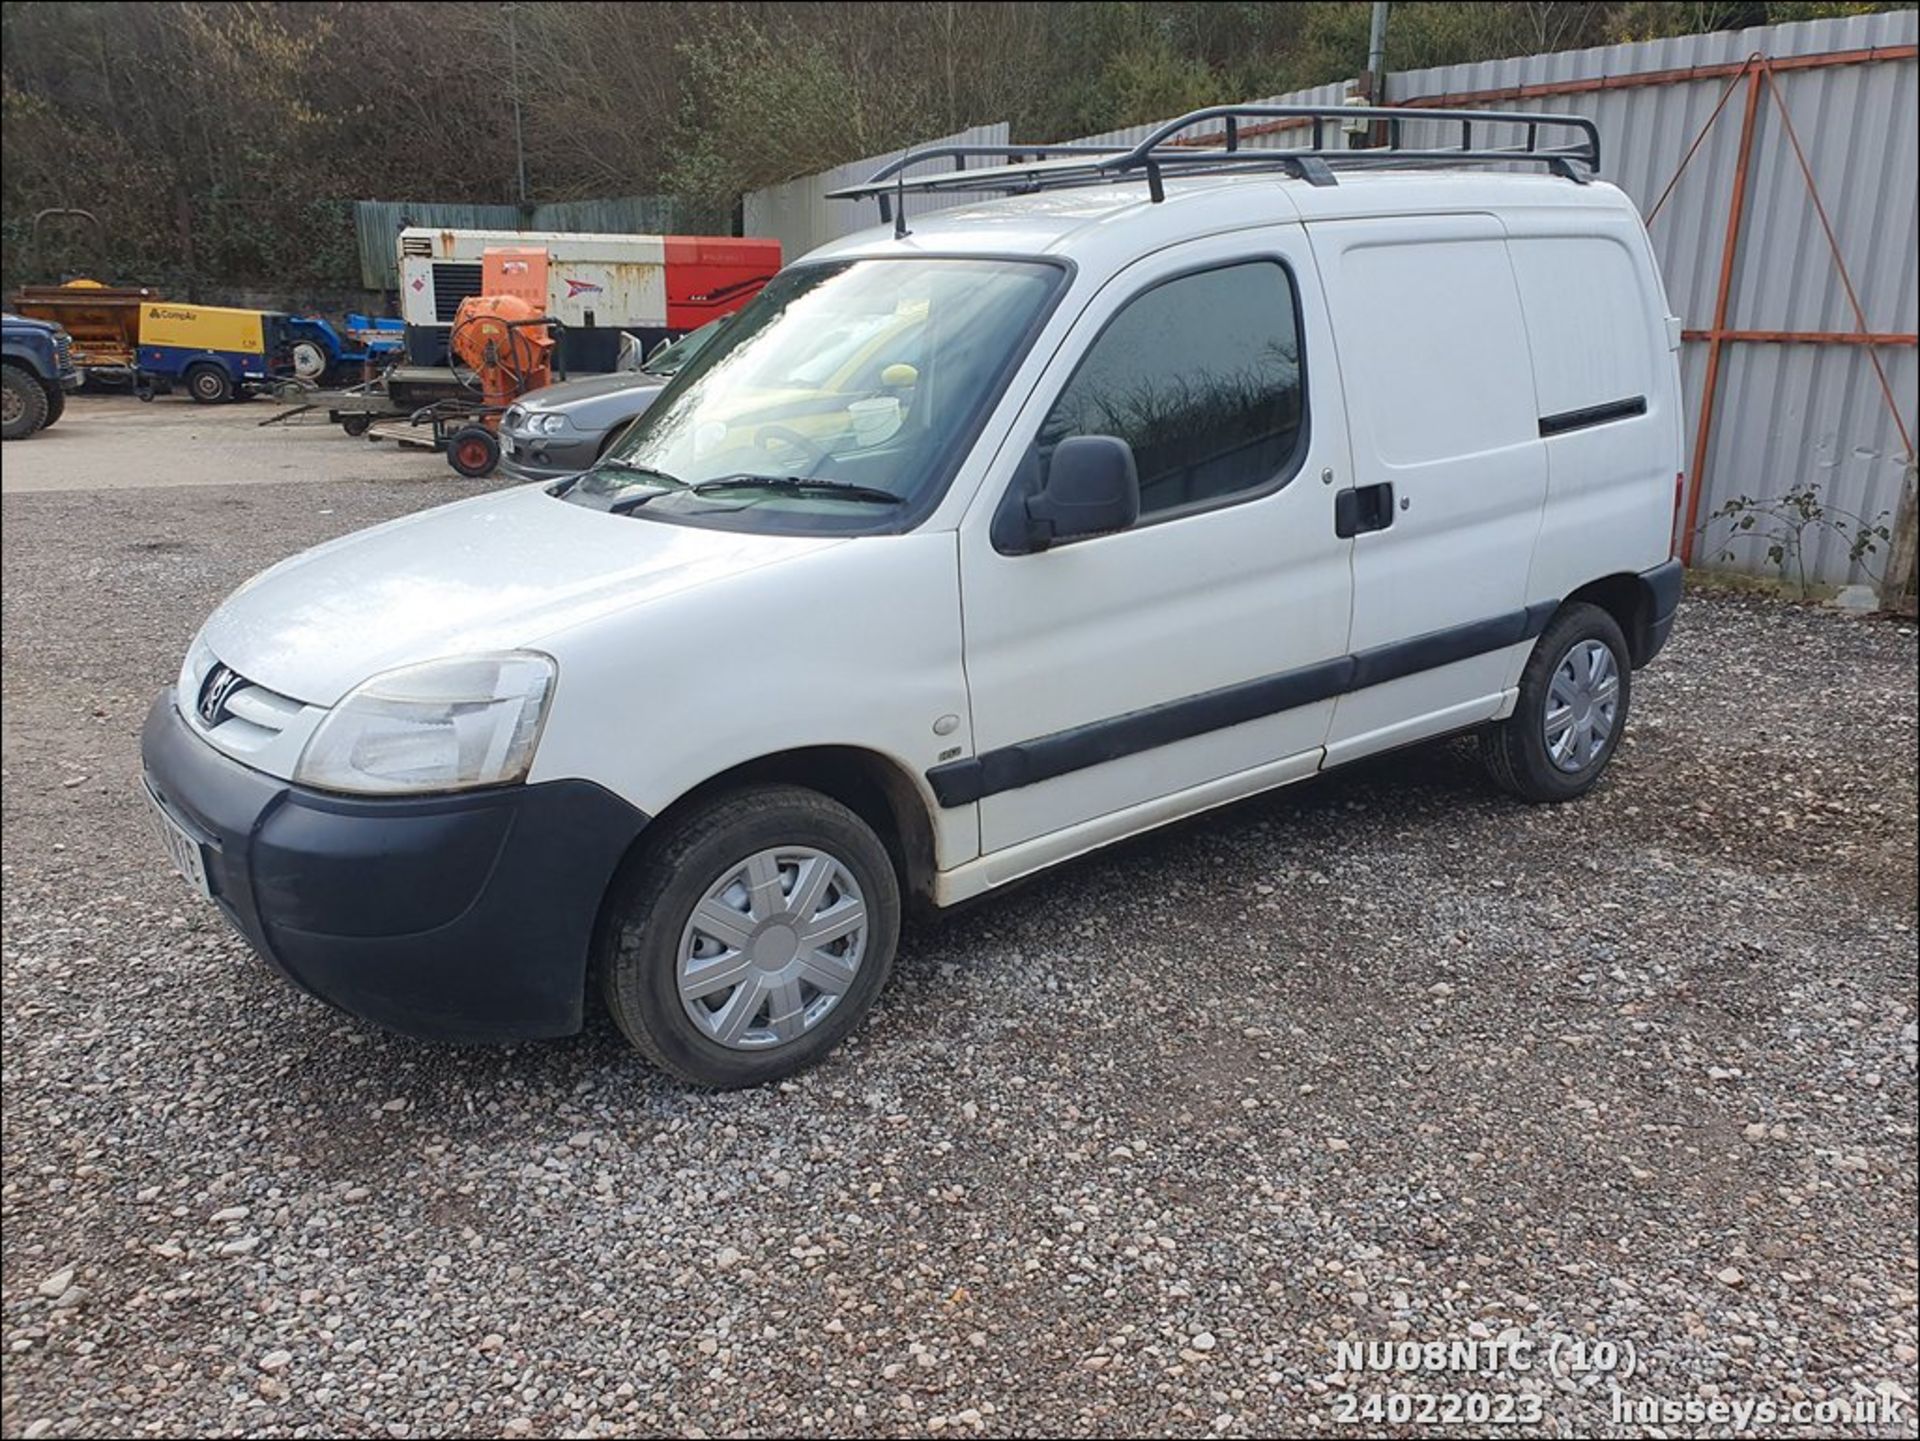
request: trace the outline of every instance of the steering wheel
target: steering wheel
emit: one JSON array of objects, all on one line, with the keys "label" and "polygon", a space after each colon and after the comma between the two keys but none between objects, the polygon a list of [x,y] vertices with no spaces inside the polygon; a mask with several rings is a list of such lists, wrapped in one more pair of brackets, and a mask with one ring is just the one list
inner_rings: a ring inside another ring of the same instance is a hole
[{"label": "steering wheel", "polygon": [[809,474],[815,473],[831,457],[828,450],[790,427],[772,424],[759,427],[755,437],[755,445],[771,454],[775,445],[783,445],[800,453],[805,461],[804,467],[795,467]]}]

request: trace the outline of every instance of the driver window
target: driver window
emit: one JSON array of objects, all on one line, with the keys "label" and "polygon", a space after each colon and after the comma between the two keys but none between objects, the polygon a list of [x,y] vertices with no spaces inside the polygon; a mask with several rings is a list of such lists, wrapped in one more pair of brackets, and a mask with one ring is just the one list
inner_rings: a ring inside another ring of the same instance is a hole
[{"label": "driver window", "polygon": [[1140,480],[1141,517],[1215,504],[1239,495],[1271,488],[1296,469],[1304,416],[1300,347],[1291,274],[1277,262],[1262,260],[1186,275],[1159,284],[1131,300],[1098,337],[1043,423],[1037,442],[1043,465],[1061,440],[1078,435],[1112,435],[1129,442]]}]

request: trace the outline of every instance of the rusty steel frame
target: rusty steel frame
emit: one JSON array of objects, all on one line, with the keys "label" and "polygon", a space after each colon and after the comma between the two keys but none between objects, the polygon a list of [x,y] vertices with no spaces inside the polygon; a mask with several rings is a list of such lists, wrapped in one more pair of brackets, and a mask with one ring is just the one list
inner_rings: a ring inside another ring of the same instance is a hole
[{"label": "rusty steel frame", "polygon": [[1699,509],[1705,490],[1706,461],[1715,412],[1720,369],[1726,335],[1735,257],[1740,239],[1762,76],[1756,55],[1744,62],[1746,91],[1739,144],[1712,323],[1708,333],[1708,351],[1692,458],[1685,477],[1687,495],[1683,524],[1675,547],[1683,564],[1692,564]]},{"label": "rusty steel frame", "polygon": [[[1602,77],[1411,97],[1388,102],[1406,108],[1471,108],[1505,101],[1537,99],[1606,91],[1659,87],[1712,79],[1739,78],[1753,61],[1751,57],[1742,61]],[[1781,58],[1770,62],[1779,71],[1814,69],[1912,59],[1920,54],[1920,45],[1878,47]],[[1239,140],[1305,127],[1312,122],[1293,118],[1238,126]],[[1217,134],[1174,140],[1175,145],[1209,145],[1220,140]]]},{"label": "rusty steel frame", "polygon": [[[1816,57],[1793,57],[1795,65],[1755,53],[1742,62],[1648,218],[1652,222],[1743,77],[1746,85],[1741,132],[1717,287],[1713,321],[1708,328],[1682,331],[1684,340],[1704,341],[1709,346],[1690,469],[1684,474],[1684,507],[1676,506],[1675,552],[1686,565],[1693,561],[1717,399],[1724,348],[1728,343],[1796,343],[1857,345],[1865,350],[1910,463],[1914,454],[1913,442],[1877,352],[1881,346],[1911,346],[1920,342],[1916,334],[1869,331],[1866,316],[1774,73],[1778,69],[1814,68],[1809,62],[1856,63],[1851,57],[1895,59],[1914,56],[1916,47],[1890,47],[1885,51],[1852,52]],[[1763,83],[1772,98],[1830,250],[1857,327],[1853,332],[1749,330],[1730,328],[1727,322],[1734,268],[1742,230],[1760,93]]]},{"label": "rusty steel frame", "polygon": [[1913,333],[1780,331],[1737,329],[1716,331],[1701,329],[1687,329],[1682,332],[1683,339],[1696,342],[1717,339],[1731,342],[1750,343],[1800,343],[1902,347],[1911,347],[1920,344],[1920,336]]},{"label": "rusty steel frame", "polygon": [[[1783,95],[1775,79],[1772,64],[1763,58],[1761,64],[1770,95],[1779,114],[1791,148],[1826,239],[1856,323],[1856,333],[1868,334],[1866,317],[1841,251],[1832,223],[1822,200]],[[1876,350],[1870,346],[1866,351],[1910,462],[1914,460],[1914,445]]]}]

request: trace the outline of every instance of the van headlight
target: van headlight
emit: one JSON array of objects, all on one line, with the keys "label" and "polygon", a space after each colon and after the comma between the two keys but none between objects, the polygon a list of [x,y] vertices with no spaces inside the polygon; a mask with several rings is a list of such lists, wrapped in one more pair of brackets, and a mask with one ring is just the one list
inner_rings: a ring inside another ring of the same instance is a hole
[{"label": "van headlight", "polygon": [[569,428],[569,421],[562,412],[550,412],[534,417],[528,427],[539,434],[553,435]]},{"label": "van headlight", "polygon": [[305,746],[292,778],[297,783],[332,791],[382,794],[447,791],[519,782],[529,769],[555,685],[556,667],[550,656],[520,651],[440,660],[396,669],[372,677],[345,696],[323,719]]}]

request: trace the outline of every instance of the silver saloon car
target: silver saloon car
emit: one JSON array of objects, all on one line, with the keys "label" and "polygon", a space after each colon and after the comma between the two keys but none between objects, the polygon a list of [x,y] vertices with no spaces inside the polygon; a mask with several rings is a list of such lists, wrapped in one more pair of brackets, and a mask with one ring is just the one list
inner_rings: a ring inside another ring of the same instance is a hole
[{"label": "silver saloon car", "polygon": [[524,396],[504,411],[499,432],[501,447],[500,471],[515,481],[543,481],[572,475],[591,467],[625,426],[644,412],[683,364],[692,358],[723,323],[724,319],[711,322],[657,350],[639,369],[583,377],[543,387]]}]

